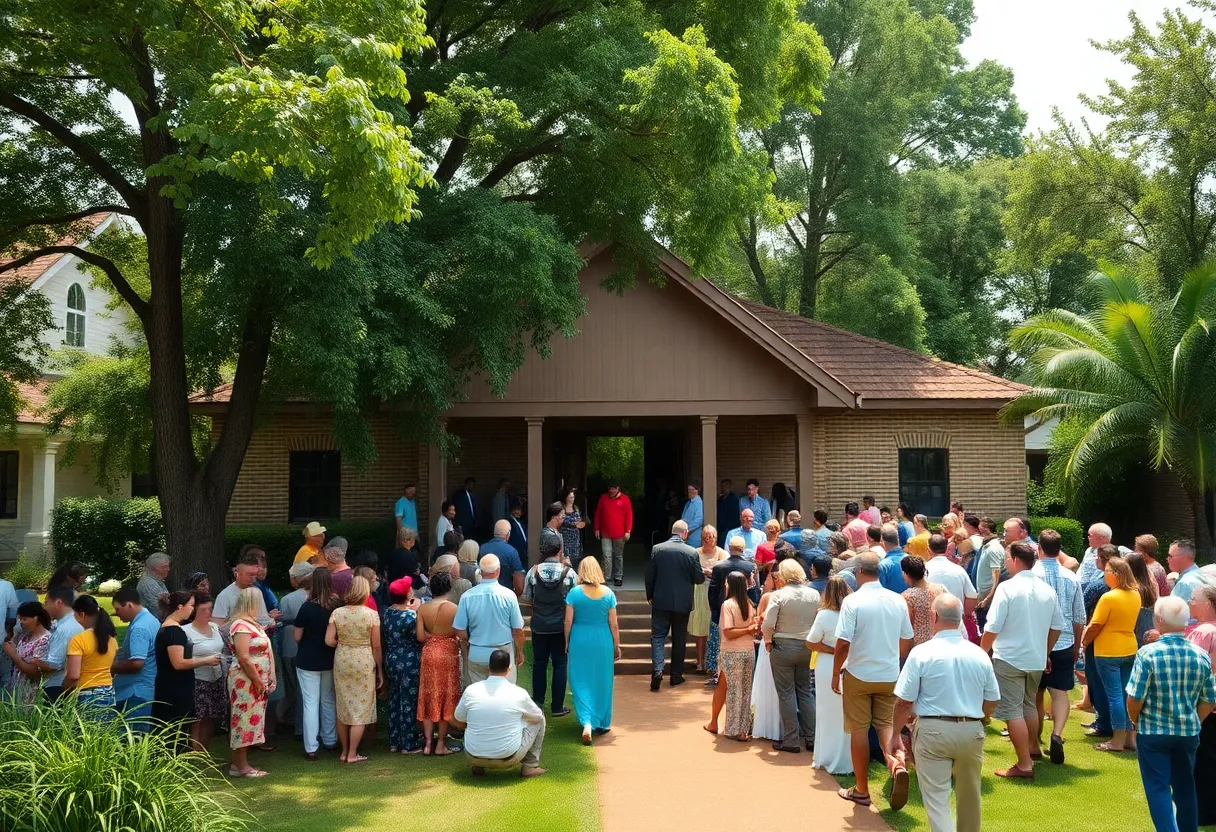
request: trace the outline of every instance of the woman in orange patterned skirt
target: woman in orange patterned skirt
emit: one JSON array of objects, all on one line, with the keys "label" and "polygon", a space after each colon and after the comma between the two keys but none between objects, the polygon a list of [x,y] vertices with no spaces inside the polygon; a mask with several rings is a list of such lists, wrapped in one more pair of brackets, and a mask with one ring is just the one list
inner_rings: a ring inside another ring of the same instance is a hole
[{"label": "woman in orange patterned skirt", "polygon": [[[417,640],[423,644],[419,682],[417,718],[423,722],[425,737],[424,755],[444,756],[460,751],[460,747],[448,747],[445,743],[447,729],[461,695],[460,676],[460,648],[452,625],[458,606],[446,598],[451,590],[451,576],[446,572],[439,572],[431,578],[430,588],[432,599],[419,609],[417,617]],[[437,722],[438,727],[437,738],[434,731]]]}]

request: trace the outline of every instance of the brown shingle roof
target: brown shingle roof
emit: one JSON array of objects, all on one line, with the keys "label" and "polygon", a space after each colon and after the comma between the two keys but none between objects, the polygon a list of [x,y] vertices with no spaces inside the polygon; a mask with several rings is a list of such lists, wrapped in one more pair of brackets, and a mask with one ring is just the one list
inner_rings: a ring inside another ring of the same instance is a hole
[{"label": "brown shingle roof", "polygon": [[863,408],[865,399],[955,399],[1006,400],[1014,398],[1029,388],[1015,382],[847,331],[794,314],[735,297],[740,305],[827,372],[863,397]]},{"label": "brown shingle roof", "polygon": [[36,412],[47,403],[48,389],[50,379],[44,378],[33,384],[17,383],[19,394],[24,401],[22,406],[17,415],[17,422],[23,424],[46,424],[47,420]]}]

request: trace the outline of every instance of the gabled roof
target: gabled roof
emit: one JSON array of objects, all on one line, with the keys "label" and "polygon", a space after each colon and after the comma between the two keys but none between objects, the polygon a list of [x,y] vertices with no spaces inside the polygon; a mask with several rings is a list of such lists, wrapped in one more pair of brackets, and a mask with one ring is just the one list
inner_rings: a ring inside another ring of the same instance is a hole
[{"label": "gabled roof", "polygon": [[[56,254],[45,255],[15,269],[0,273],[0,284],[19,282],[36,288],[56,270],[75,258],[68,254]],[[57,245],[75,245],[87,249],[88,243],[112,223],[119,216],[111,212],[99,212],[72,224],[71,232],[58,241]],[[0,264],[10,262],[21,254],[20,250],[0,253]]]}]

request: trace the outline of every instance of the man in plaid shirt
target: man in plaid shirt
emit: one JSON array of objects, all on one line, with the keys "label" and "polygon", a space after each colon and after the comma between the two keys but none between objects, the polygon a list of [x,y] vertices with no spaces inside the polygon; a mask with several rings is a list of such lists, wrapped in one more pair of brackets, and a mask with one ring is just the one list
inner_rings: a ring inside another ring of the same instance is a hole
[{"label": "man in plaid shirt", "polygon": [[1189,606],[1180,597],[1159,598],[1155,606],[1155,627],[1161,634],[1159,640],[1143,647],[1137,652],[1129,683],[1126,688],[1128,716],[1137,732],[1138,761],[1151,816],[1157,832],[1198,832],[1198,809],[1194,767],[1201,723],[1216,703],[1216,681],[1208,655],[1182,636],[1189,617]]}]

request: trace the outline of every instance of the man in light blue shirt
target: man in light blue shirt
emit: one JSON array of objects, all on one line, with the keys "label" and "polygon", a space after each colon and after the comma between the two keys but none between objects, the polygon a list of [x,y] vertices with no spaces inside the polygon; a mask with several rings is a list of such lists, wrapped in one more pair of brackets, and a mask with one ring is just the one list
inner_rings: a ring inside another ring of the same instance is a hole
[{"label": "man in light blue shirt", "polygon": [[1103,576],[1097,565],[1097,552],[1100,547],[1111,543],[1113,534],[1110,526],[1104,523],[1095,523],[1089,527],[1088,532],[1089,547],[1085,551],[1077,575],[1079,581],[1083,585]]},{"label": "man in light blue shirt", "polygon": [[48,591],[44,605],[52,620],[52,625],[47,654],[45,660],[34,660],[48,675],[44,676],[43,687],[49,700],[53,702],[62,693],[65,674],[66,656],[69,642],[72,637],[84,630],[74,616],[72,606],[75,595],[73,588],[62,586]]},{"label": "man in light blue shirt", "polygon": [[753,512],[753,522],[761,531],[771,517],[769,502],[759,494],[759,481],[753,477],[746,481],[746,494],[740,498],[740,511],[749,510]]},{"label": "man in light blue shirt", "polygon": [[804,549],[803,536],[803,529],[801,525],[801,516],[799,511],[792,509],[786,513],[785,520],[790,525],[788,529],[780,534],[779,537],[785,540],[801,554],[807,554],[808,550]]},{"label": "man in light blue shirt", "polygon": [[766,541],[766,536],[763,531],[754,526],[754,515],[751,509],[744,509],[741,513],[741,527],[728,532],[722,546],[730,552],[730,543],[733,538],[738,537],[742,538],[744,542],[744,559],[754,563],[756,550],[758,546]]},{"label": "man in light blue shirt", "polygon": [[151,731],[151,704],[155,694],[154,687],[156,672],[155,640],[160,627],[159,619],[141,605],[139,593],[135,589],[123,588],[113,595],[114,610],[119,619],[128,625],[123,644],[116,657],[112,669],[115,697],[120,711],[124,712],[130,728],[137,732]]},{"label": "man in light blue shirt", "polygon": [[898,527],[894,524],[887,524],[882,527],[881,534],[881,545],[886,553],[879,565],[879,582],[882,587],[898,594],[902,594],[909,587],[904,577],[901,564],[905,556],[904,550],[900,547],[898,539]]},{"label": "man in light blue shirt", "polygon": [[689,530],[687,540],[696,542],[689,545],[700,545],[701,533],[704,522],[703,500],[699,495],[699,484],[694,481],[687,486],[688,500],[684,506],[681,518],[687,525]]},{"label": "man in light blue shirt", "polygon": [[394,512],[395,516],[398,539],[402,528],[408,528],[418,533],[418,525],[416,501],[416,486],[411,483],[406,486],[403,493],[404,495],[396,501]]},{"label": "man in light blue shirt", "polygon": [[469,677],[466,686],[490,678],[489,657],[497,648],[512,654],[513,660],[508,677],[514,685],[518,666],[523,663],[525,634],[522,616],[515,593],[499,584],[498,578],[501,567],[497,556],[491,554],[480,558],[481,582],[461,596],[453,623],[458,638],[468,646],[467,672]]},{"label": "man in light blue shirt", "polygon": [[1171,594],[1180,598],[1189,603],[1195,587],[1205,582],[1199,568],[1195,565],[1196,549],[1195,543],[1187,539],[1181,539],[1176,541],[1170,546],[1168,554],[1168,563],[1170,571],[1176,572],[1178,576]]}]

